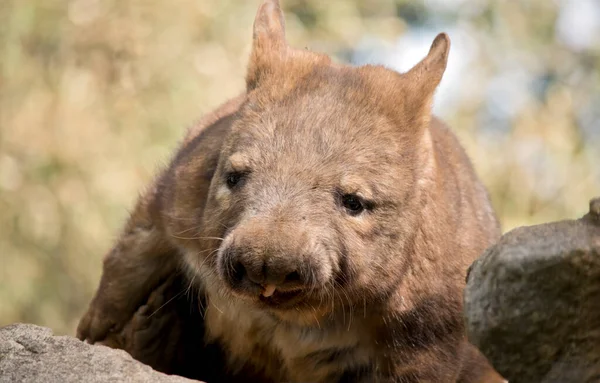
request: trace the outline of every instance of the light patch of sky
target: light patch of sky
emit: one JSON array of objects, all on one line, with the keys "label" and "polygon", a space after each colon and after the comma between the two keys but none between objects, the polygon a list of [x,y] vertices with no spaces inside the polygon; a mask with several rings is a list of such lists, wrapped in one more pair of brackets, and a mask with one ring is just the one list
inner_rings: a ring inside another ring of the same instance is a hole
[{"label": "light patch of sky", "polygon": [[460,12],[461,17],[471,16],[476,14],[480,14],[484,10],[485,6],[489,1],[487,0],[424,0],[424,4],[427,8],[433,12],[446,11],[456,11]]},{"label": "light patch of sky", "polygon": [[577,50],[586,50],[596,48],[600,48],[600,0],[563,0],[559,2],[560,11],[557,23],[556,33],[558,40],[564,43],[570,47]]},{"label": "light patch of sky", "polygon": [[514,67],[503,71],[493,77],[487,85],[487,95],[488,111],[492,117],[500,119],[510,119],[516,116],[517,114],[531,98],[529,91],[532,79],[531,73],[522,67]]},{"label": "light patch of sky", "polygon": [[424,2],[427,7],[433,9],[454,9],[459,6],[464,4],[465,3],[469,1],[467,0],[425,0]]}]

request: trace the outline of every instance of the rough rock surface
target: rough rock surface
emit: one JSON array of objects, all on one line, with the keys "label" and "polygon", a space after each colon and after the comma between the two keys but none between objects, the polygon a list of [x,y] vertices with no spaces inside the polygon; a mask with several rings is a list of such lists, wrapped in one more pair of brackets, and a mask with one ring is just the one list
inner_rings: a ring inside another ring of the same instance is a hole
[{"label": "rough rock surface", "polygon": [[600,198],[590,201],[590,213],[580,219],[518,228],[504,235],[497,244],[488,249],[471,267],[465,291],[465,312],[468,336],[471,342],[480,348],[497,370],[511,383],[559,382],[564,383],[600,382]]},{"label": "rough rock surface", "polygon": [[0,382],[41,382],[46,383],[91,382],[136,382],[175,383],[198,382],[180,377],[162,374],[135,360],[124,351],[112,349],[104,346],[93,346],[67,336],[53,336],[51,329],[27,324],[13,324],[0,329]]}]

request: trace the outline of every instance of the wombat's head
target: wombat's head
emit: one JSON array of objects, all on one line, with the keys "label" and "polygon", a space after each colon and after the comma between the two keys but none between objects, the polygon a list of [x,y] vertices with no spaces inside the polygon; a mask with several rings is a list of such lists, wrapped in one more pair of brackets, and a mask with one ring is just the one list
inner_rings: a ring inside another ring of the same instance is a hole
[{"label": "wombat's head", "polygon": [[190,228],[202,226],[202,240],[214,237],[213,248],[199,254],[193,264],[204,264],[212,274],[212,285],[275,311],[306,308],[330,309],[333,305],[380,298],[401,282],[409,257],[411,240],[418,225],[420,204],[433,172],[432,142],[428,130],[432,97],[445,69],[450,40],[443,33],[436,38],[427,57],[406,74],[400,74],[379,66],[351,67],[333,64],[327,56],[288,47],[284,34],[284,21],[277,1],[267,0],[260,8],[255,21],[253,46],[247,78],[247,99],[238,112],[229,135],[222,147],[216,171],[212,179],[202,223],[190,222]]}]

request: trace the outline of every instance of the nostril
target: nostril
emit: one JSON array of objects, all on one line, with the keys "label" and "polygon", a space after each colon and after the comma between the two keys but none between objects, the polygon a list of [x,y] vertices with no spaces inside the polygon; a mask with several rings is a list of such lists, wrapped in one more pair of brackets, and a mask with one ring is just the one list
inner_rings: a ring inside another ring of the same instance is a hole
[{"label": "nostril", "polygon": [[298,274],[297,270],[286,275],[285,280],[284,278],[284,283],[289,284],[295,283],[293,284],[295,284],[300,282],[301,280],[299,273]]},{"label": "nostril", "polygon": [[246,274],[246,270],[244,266],[241,262],[237,261],[239,262],[235,262],[232,268],[232,272],[231,277],[233,282],[238,283],[240,283],[243,279]]}]

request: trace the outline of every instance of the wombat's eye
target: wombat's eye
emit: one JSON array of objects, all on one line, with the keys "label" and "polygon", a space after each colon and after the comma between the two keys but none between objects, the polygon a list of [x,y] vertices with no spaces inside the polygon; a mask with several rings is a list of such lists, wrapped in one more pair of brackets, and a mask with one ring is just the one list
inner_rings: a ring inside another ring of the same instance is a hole
[{"label": "wombat's eye", "polygon": [[227,174],[226,179],[227,186],[230,188],[233,188],[239,185],[243,179],[245,175],[244,173],[240,172],[232,172]]},{"label": "wombat's eye", "polygon": [[361,213],[365,208],[364,204],[362,200],[359,196],[352,194],[346,194],[342,196],[341,202],[343,206],[347,209],[349,213],[353,215],[357,215]]}]

